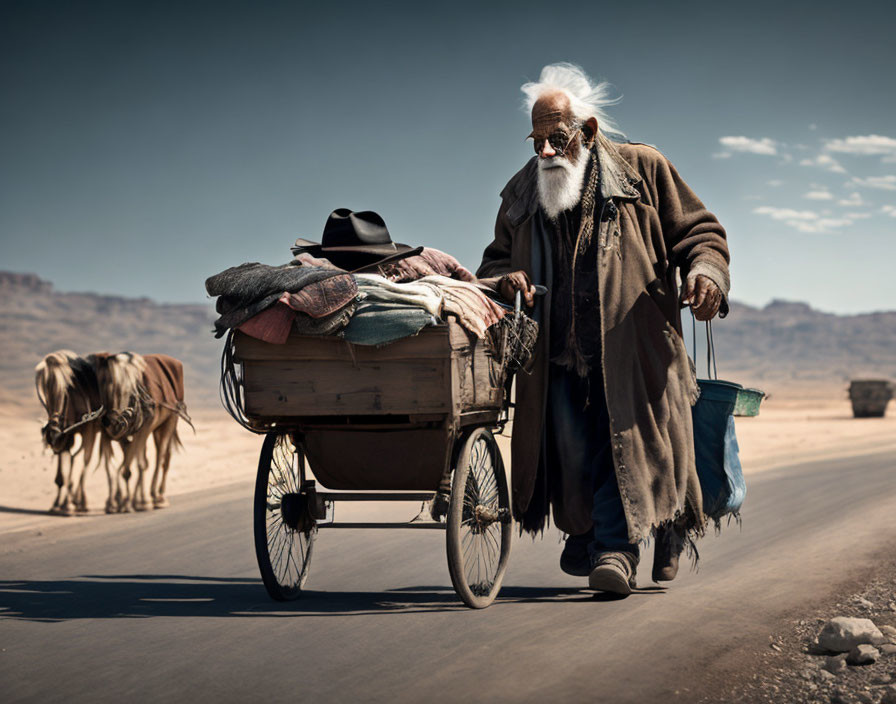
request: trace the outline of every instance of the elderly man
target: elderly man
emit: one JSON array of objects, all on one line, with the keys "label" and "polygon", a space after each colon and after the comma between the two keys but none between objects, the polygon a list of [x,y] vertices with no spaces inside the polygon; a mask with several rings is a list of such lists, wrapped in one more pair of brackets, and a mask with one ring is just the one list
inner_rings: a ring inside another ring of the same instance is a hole
[{"label": "elderly man", "polygon": [[[613,144],[606,136],[607,84],[595,84],[577,67],[560,63],[545,67],[539,81],[522,86],[531,114],[535,156],[505,185],[493,240],[486,249],[477,274],[510,300],[520,290],[542,328],[530,374],[518,375],[512,451],[513,512],[528,532],[541,531],[552,507],[555,524],[568,535],[560,560],[563,571],[588,578],[590,588],[627,595],[634,586],[640,544],[655,536],[653,579],[659,582],[673,579],[685,541],[702,533],[705,521],[694,455],[691,408],[698,394],[695,375],[682,339],[680,305],[690,305],[698,321],[727,313],[729,255],[725,231],[660,152],[646,144]],[[549,294],[536,300],[534,284],[546,285]]]}]

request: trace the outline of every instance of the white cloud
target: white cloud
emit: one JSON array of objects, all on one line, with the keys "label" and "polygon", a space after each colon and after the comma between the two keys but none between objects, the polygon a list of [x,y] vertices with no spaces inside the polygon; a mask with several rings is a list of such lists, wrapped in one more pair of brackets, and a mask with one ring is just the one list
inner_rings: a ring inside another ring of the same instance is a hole
[{"label": "white cloud", "polygon": [[757,214],[766,215],[791,227],[801,232],[810,233],[824,233],[829,232],[833,229],[847,226],[853,223],[852,219],[846,217],[838,218],[821,217],[815,211],[803,211],[787,208],[780,208],[772,206],[761,206],[752,211]]},{"label": "white cloud", "polygon": [[857,207],[865,205],[865,201],[862,199],[861,194],[857,192],[853,192],[845,199],[838,200],[838,204],[846,206]]},{"label": "white cloud", "polygon": [[782,186],[784,182],[778,179],[775,179],[767,181],[767,185],[773,187],[778,187]]},{"label": "white cloud", "polygon": [[775,155],[778,153],[777,148],[777,143],[773,140],[769,138],[754,139],[743,136],[724,136],[719,139],[720,144],[724,147],[733,152],[743,152],[764,155]]},{"label": "white cloud", "polygon": [[859,155],[896,155],[896,139],[879,135],[868,135],[866,136],[853,136],[827,141],[825,148],[830,151]]},{"label": "white cloud", "polygon": [[807,222],[798,221],[796,222],[787,222],[787,224],[804,233],[828,233],[833,229],[852,224],[852,221],[848,219],[839,219],[821,218],[815,221]]},{"label": "white cloud", "polygon": [[852,220],[845,218],[820,218],[813,221],[788,221],[785,223],[801,232],[810,233],[825,233],[829,232],[833,229],[843,227],[852,224]]},{"label": "white cloud", "polygon": [[853,177],[851,182],[858,186],[863,187],[896,191],[896,175],[887,175],[885,176],[873,176],[865,178]]},{"label": "white cloud", "polygon": [[729,152],[716,152],[712,154],[712,158],[717,159],[726,159],[731,157],[733,155]]},{"label": "white cloud", "polygon": [[769,216],[776,220],[786,221],[795,220],[813,220],[818,218],[817,212],[809,211],[799,211],[787,208],[780,208],[772,206],[761,206],[753,210],[755,213]]},{"label": "white cloud", "polygon": [[891,217],[896,217],[896,206],[890,205],[885,205],[880,209],[883,213],[888,215]]},{"label": "white cloud", "polygon": [[865,212],[848,212],[843,215],[847,218],[853,220],[862,219],[866,219],[871,217],[871,213]]},{"label": "white cloud", "polygon": [[813,158],[808,158],[800,160],[800,165],[805,166],[812,166],[836,173],[846,173],[845,168],[837,161],[832,157],[826,154],[821,154]]},{"label": "white cloud", "polygon": [[825,190],[813,190],[804,194],[804,198],[812,200],[832,200],[834,197],[829,191]]},{"label": "white cloud", "polygon": [[852,224],[852,220],[848,218],[841,218],[837,219],[831,218],[822,218],[813,223],[818,228],[813,231],[822,232],[832,228],[843,227]]}]

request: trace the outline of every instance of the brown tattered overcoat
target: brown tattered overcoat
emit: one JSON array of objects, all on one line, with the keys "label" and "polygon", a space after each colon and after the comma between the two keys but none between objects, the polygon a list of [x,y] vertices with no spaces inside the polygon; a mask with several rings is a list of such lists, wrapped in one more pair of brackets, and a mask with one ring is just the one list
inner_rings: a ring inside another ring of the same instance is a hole
[{"label": "brown tattered overcoat", "polygon": [[[600,172],[600,192],[595,211],[595,235],[598,239],[599,309],[593,312],[601,317],[603,368],[616,475],[625,510],[631,542],[647,539],[654,527],[685,516],[691,529],[701,529],[704,522],[701,494],[695,467],[691,407],[698,395],[694,372],[682,339],[676,268],[681,268],[681,281],[690,273],[707,275],[724,293],[723,311],[727,308],[729,256],[725,231],[659,151],[643,144],[612,144],[600,134],[595,144]],[[551,232],[538,205],[536,185],[537,157],[530,160],[504,187],[493,242],[486,248],[477,275],[485,279],[518,270],[526,271],[533,283],[546,285],[550,293],[537,302],[534,314],[542,326],[529,374],[518,373],[512,444],[513,513],[530,529],[537,528],[548,508],[531,506],[543,444],[547,386],[550,295],[552,285]]]}]

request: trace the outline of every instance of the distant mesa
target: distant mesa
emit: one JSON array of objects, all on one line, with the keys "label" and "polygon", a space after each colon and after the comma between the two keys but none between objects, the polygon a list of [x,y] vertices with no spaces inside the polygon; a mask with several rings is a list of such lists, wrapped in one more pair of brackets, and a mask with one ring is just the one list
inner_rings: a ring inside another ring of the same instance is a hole
[{"label": "distant mesa", "polygon": [[781,299],[774,299],[765,306],[763,310],[771,312],[781,312],[785,311],[794,314],[819,314],[822,312],[812,309],[808,303],[802,302],[789,301]]},{"label": "distant mesa", "polygon": [[52,283],[40,278],[37,274],[31,273],[21,273],[0,271],[0,291],[6,294],[8,289],[19,289],[36,293],[50,293],[54,290]]}]

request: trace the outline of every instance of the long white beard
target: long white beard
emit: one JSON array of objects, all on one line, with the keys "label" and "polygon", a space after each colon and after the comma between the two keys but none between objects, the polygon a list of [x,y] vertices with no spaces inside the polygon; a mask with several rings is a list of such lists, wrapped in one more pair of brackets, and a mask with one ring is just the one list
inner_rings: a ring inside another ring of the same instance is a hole
[{"label": "long white beard", "polygon": [[539,159],[538,163],[537,186],[538,198],[543,209],[550,219],[555,220],[560,213],[575,206],[581,199],[589,153],[586,149],[581,149],[576,162],[572,163],[564,157],[555,157],[548,159]]}]

